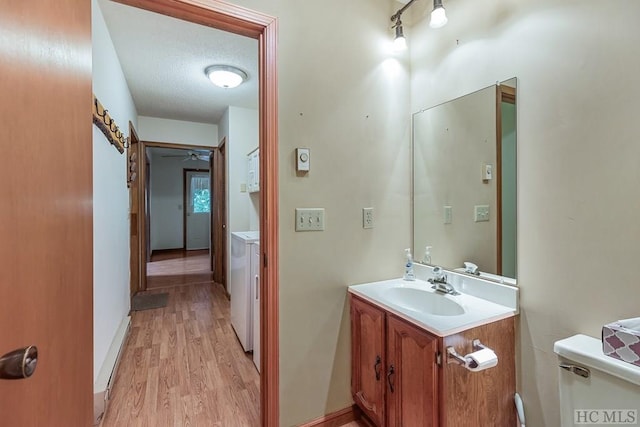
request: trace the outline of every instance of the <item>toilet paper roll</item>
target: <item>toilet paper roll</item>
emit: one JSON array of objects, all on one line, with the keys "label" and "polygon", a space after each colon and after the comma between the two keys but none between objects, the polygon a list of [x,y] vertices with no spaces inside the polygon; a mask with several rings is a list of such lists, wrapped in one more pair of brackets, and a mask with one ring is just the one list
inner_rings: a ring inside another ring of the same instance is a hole
[{"label": "toilet paper roll", "polygon": [[467,363],[465,367],[471,371],[475,372],[484,370],[490,368],[495,367],[498,363],[498,358],[494,351],[487,348],[486,348],[473,352],[465,356]]}]

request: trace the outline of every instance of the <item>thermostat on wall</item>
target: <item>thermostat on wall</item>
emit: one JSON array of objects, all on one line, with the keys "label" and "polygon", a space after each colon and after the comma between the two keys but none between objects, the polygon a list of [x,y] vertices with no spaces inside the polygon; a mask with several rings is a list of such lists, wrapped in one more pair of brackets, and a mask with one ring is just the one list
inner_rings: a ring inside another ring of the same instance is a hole
[{"label": "thermostat on wall", "polygon": [[483,181],[487,181],[492,180],[493,176],[492,171],[492,165],[490,164],[484,164],[483,166],[482,173],[482,177]]},{"label": "thermostat on wall", "polygon": [[296,167],[297,171],[301,171],[305,172],[310,170],[310,150],[307,148],[296,148]]}]

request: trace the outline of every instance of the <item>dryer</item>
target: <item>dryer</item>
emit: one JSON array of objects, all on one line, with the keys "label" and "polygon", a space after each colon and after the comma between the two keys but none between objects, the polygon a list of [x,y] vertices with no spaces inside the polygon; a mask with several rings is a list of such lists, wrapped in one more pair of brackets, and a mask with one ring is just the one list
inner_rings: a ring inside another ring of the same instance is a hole
[{"label": "dryer", "polygon": [[232,232],[231,235],[230,279],[231,317],[231,324],[245,352],[253,350],[253,331],[254,289],[255,289],[251,266],[252,260],[253,245],[259,242],[259,231],[246,231],[244,232]]}]

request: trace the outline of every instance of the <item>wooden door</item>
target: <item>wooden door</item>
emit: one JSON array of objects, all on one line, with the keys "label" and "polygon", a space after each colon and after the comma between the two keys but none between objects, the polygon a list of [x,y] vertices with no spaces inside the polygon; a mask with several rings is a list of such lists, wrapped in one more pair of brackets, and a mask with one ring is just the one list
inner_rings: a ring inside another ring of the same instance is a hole
[{"label": "wooden door", "polygon": [[129,121],[129,147],[126,152],[128,159],[128,169],[127,174],[129,181],[130,223],[130,297],[140,290],[141,269],[147,265],[141,257],[141,244],[144,244],[141,233],[140,224],[140,217],[141,213],[139,199],[139,195],[141,190],[139,165],[144,160],[141,156],[141,145],[133,124]]},{"label": "wooden door", "polygon": [[0,116],[2,120],[2,163],[0,170],[0,355],[25,346],[36,345],[38,349],[37,369],[31,378],[19,380],[0,380],[0,423],[5,426],[88,426],[92,424],[93,397],[92,276],[92,150],[91,25],[90,2],[69,1],[47,2],[26,0],[2,2],[0,54]]},{"label": "wooden door", "polygon": [[387,323],[387,427],[438,427],[438,391],[437,338],[418,328],[392,315],[388,315]]},{"label": "wooden door", "polygon": [[210,197],[208,204],[209,213],[204,209],[198,209],[192,197],[193,193],[194,177],[197,184],[202,184],[207,183],[207,189],[210,189],[210,171],[205,169],[183,169],[183,249],[188,250],[209,249],[211,218],[211,211]]},{"label": "wooden door", "polygon": [[214,260],[213,271],[213,275],[214,281],[223,285],[228,294],[226,265],[227,253],[227,243],[226,192],[226,141],[224,138],[214,152],[213,150],[212,163],[212,168],[213,180],[212,184],[213,222],[211,229],[213,248],[213,256]]},{"label": "wooden door", "polygon": [[371,421],[380,427],[384,425],[385,417],[384,401],[385,383],[385,312],[354,296],[350,295],[352,354],[352,368],[351,387],[353,399]]}]

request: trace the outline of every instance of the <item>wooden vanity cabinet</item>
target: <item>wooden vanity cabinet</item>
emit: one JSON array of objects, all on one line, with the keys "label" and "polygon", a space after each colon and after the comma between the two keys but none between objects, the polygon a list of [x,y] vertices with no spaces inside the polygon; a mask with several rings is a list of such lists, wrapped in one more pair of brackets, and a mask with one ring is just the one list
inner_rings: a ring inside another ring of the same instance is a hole
[{"label": "wooden vanity cabinet", "polygon": [[[369,420],[379,427],[458,427],[463,426],[486,427],[512,426],[517,424],[513,398],[515,391],[515,323],[513,317],[497,321],[445,337],[438,337],[354,295],[349,293],[351,315],[352,359],[351,387],[353,399]],[[478,339],[495,351],[499,359],[499,366],[480,372],[471,372],[456,364],[448,364],[446,360],[446,347],[452,346],[461,354],[472,352],[472,340]]]}]

